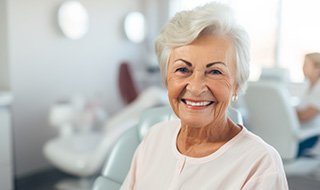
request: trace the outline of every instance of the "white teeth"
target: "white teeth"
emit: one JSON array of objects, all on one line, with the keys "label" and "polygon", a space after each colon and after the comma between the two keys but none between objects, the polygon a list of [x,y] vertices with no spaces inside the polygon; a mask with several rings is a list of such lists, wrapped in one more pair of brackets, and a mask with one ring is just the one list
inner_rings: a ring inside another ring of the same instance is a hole
[{"label": "white teeth", "polygon": [[210,104],[211,102],[210,101],[198,102],[194,102],[186,100],[185,99],[186,104],[192,106],[206,106]]}]

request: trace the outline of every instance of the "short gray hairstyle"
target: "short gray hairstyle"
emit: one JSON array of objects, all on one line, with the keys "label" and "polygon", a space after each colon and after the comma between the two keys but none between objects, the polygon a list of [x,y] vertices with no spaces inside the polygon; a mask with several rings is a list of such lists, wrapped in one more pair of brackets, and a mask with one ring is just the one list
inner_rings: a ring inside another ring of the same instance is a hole
[{"label": "short gray hairstyle", "polygon": [[249,75],[249,67],[250,55],[249,51],[250,47],[248,34],[241,26],[236,23],[232,9],[221,3],[214,2],[198,7],[192,10],[184,11],[177,13],[163,28],[155,43],[155,47],[164,85],[167,86],[167,71],[169,59],[172,49],[178,47],[190,44],[199,37],[203,35],[222,36],[228,37],[233,42],[237,72],[236,81],[239,88],[239,92],[244,92]]}]

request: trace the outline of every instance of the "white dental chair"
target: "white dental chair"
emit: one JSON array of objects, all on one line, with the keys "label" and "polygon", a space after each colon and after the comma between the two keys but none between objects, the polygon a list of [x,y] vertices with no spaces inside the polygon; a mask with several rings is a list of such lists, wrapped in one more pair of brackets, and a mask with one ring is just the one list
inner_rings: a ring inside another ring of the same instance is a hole
[{"label": "white dental chair", "polygon": [[320,166],[320,162],[319,158],[309,158],[305,157],[297,158],[299,143],[311,137],[318,136],[320,135],[320,128],[301,128],[296,112],[290,101],[290,94],[283,84],[281,84],[274,82],[260,81],[262,82],[255,82],[249,83],[246,93],[244,96],[248,117],[247,127],[254,133],[261,137],[278,151],[282,158],[284,163],[284,167],[287,175],[305,175],[311,173]]},{"label": "white dental chair", "polygon": [[[143,92],[131,103],[117,114],[109,119],[107,123],[104,127],[104,131],[93,131],[87,130],[84,132],[70,132],[72,127],[67,122],[71,117],[67,109],[64,116],[54,118],[60,122],[54,122],[54,124],[63,125],[60,130],[64,130],[59,136],[47,142],[44,146],[43,151],[45,156],[51,164],[63,171],[70,174],[81,177],[88,177],[98,173],[101,169],[104,162],[113,145],[123,132],[137,125],[141,112],[148,108],[160,105],[166,105],[168,104],[166,92],[163,89],[152,87]],[[87,183],[74,180],[70,180],[66,181],[62,181],[55,186],[59,189],[66,189],[70,190],[75,189],[79,190],[82,189],[89,189],[90,182],[87,179]]]},{"label": "white dental chair", "polygon": [[[131,161],[134,153],[137,147],[142,140],[144,136],[153,125],[161,121],[169,120],[178,119],[169,106],[161,107],[148,109],[144,111],[141,115],[140,122],[134,127],[126,131],[119,139],[116,143],[111,152],[105,165],[101,176],[97,178],[93,186],[93,190],[119,190],[130,168]],[[232,108],[228,108],[228,115],[234,122],[239,124],[243,124],[242,118],[240,113],[236,110]]]}]

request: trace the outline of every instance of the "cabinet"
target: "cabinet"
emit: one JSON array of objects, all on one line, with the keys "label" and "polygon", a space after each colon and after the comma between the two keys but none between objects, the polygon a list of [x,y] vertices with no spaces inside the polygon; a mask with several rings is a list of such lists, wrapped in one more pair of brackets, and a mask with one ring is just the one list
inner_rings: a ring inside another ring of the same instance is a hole
[{"label": "cabinet", "polygon": [[10,100],[9,95],[2,95],[0,92],[0,189],[3,190],[13,190],[13,182],[12,151],[12,141],[11,126],[10,105],[11,101]]}]

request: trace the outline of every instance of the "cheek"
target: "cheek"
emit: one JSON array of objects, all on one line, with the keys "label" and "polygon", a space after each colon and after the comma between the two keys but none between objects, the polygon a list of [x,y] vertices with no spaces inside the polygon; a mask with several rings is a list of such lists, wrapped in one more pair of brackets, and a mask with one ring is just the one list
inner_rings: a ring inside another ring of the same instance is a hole
[{"label": "cheek", "polygon": [[304,64],[303,69],[304,74],[308,74],[308,72],[309,70],[307,65],[305,65]]},{"label": "cheek", "polygon": [[168,96],[171,102],[173,100],[171,99],[175,99],[177,98],[181,95],[182,91],[183,91],[184,83],[183,81],[170,76],[168,76],[167,80]]},{"label": "cheek", "polygon": [[233,94],[233,81],[229,80],[220,80],[212,82],[211,88],[215,95],[216,96],[220,99],[220,101],[224,100],[229,101],[230,96]]}]

